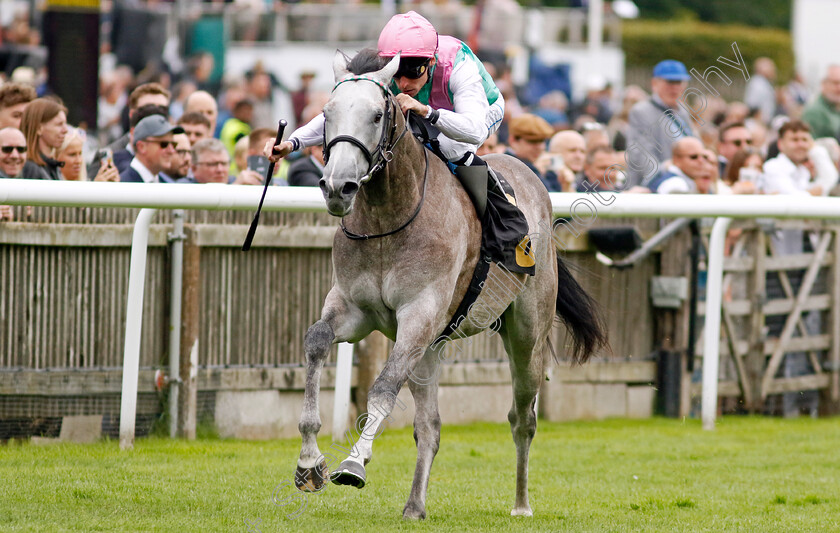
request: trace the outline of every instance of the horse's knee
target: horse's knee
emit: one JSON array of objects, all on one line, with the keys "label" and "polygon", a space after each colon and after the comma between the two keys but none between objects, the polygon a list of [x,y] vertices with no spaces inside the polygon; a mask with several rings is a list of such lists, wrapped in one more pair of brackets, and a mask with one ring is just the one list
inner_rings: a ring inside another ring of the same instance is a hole
[{"label": "horse's knee", "polygon": [[335,337],[335,335],[330,325],[320,319],[312,325],[307,331],[304,341],[304,350],[308,361],[313,358],[323,358],[327,355]]},{"label": "horse's knee", "polygon": [[376,405],[382,413],[382,411],[389,413],[397,402],[402,403],[398,398],[399,389],[401,384],[396,384],[389,382],[383,378],[382,373],[374,382],[368,394],[368,401],[369,405]]}]

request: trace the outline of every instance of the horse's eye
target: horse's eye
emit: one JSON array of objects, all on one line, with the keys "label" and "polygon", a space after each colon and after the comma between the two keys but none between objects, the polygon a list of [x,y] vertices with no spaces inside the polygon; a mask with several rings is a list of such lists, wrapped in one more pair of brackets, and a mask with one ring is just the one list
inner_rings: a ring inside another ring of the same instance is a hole
[{"label": "horse's eye", "polygon": [[383,116],[383,112],[379,111],[375,116],[374,121],[375,124],[378,124],[381,120]]}]

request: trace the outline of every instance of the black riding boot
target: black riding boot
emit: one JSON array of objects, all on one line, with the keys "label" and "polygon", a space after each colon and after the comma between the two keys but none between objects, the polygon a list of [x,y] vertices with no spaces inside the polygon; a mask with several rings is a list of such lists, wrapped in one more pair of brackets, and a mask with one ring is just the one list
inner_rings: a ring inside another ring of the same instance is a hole
[{"label": "black riding boot", "polygon": [[[525,217],[512,200],[514,190],[506,191],[502,183],[489,168],[486,163],[474,154],[467,154],[464,158],[456,163],[455,173],[473,202],[482,224],[482,247],[492,260],[505,266],[511,271],[534,274],[533,262],[516,253],[517,246],[527,243],[528,223]],[[460,164],[468,162],[468,166]]]},{"label": "black riding boot", "polygon": [[473,155],[471,165],[466,166],[456,163],[455,173],[461,183],[472,200],[480,220],[484,217],[486,211],[487,195],[489,176],[489,168],[486,163],[477,156]]}]

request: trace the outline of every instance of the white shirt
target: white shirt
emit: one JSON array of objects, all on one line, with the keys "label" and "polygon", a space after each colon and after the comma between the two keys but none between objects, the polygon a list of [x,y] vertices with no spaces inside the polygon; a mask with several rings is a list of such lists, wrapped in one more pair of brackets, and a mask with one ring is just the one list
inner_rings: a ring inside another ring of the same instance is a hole
[{"label": "white shirt", "polygon": [[656,191],[657,194],[663,194],[680,193],[695,194],[698,192],[694,181],[689,177],[678,167],[674,165],[670,165],[666,170],[677,175],[667,179],[660,184]]},{"label": "white shirt", "polygon": [[449,85],[452,95],[454,111],[439,109],[440,118],[435,125],[443,134],[453,140],[469,144],[479,145],[487,138],[487,126],[485,122],[489,110],[489,106],[477,65],[471,60],[465,60],[455,65],[450,76]]},{"label": "white shirt", "polygon": [[155,175],[136,157],[134,157],[130,163],[130,167],[137,171],[145,183],[158,183],[159,181],[157,175]]},{"label": "white shirt", "polygon": [[764,165],[765,184],[764,192],[768,194],[782,194],[805,195],[809,194],[808,189],[818,185],[822,188],[822,196],[827,196],[831,189],[838,183],[838,172],[826,149],[821,146],[813,146],[809,152],[809,156],[816,168],[817,175],[812,182],[810,171],[803,165],[796,165],[785,155],[781,153],[776,157],[767,161]]}]

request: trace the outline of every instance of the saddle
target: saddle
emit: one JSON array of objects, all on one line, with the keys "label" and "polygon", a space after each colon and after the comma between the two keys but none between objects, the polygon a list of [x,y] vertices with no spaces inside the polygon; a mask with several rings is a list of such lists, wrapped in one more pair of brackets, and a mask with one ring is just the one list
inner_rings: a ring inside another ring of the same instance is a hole
[{"label": "saddle", "polygon": [[[411,131],[430,152],[443,161],[464,186],[455,169],[482,170],[487,176],[487,201],[483,211],[476,205],[477,213],[482,225],[482,257],[489,256],[491,261],[503,264],[509,271],[533,275],[535,265],[530,253],[529,227],[524,215],[517,207],[514,189],[501,172],[492,169],[476,155],[472,155],[472,161],[469,167],[460,166],[447,160],[441,150],[437,138],[440,134],[439,130],[427,120],[415,114],[409,113],[409,124]],[[475,206],[477,197],[467,189],[468,193]]]},{"label": "saddle", "polygon": [[474,154],[469,167],[460,166],[448,161],[442,152],[437,138],[440,134],[439,130],[427,120],[415,114],[409,114],[409,125],[412,132],[428,150],[444,162],[461,184],[466,185],[456,169],[466,169],[475,172],[479,169],[487,175],[486,202],[483,210],[478,206],[476,196],[468,187],[464,187],[474,204],[481,223],[482,232],[481,239],[480,257],[473,274],[468,290],[454,315],[438,340],[452,333],[457,329],[460,319],[465,316],[480,293],[492,262],[502,265],[511,272],[517,272],[531,275],[535,274],[535,262],[531,255],[531,244],[528,234],[528,223],[523,214],[516,205],[515,191],[501,172],[490,169],[487,163]]}]

